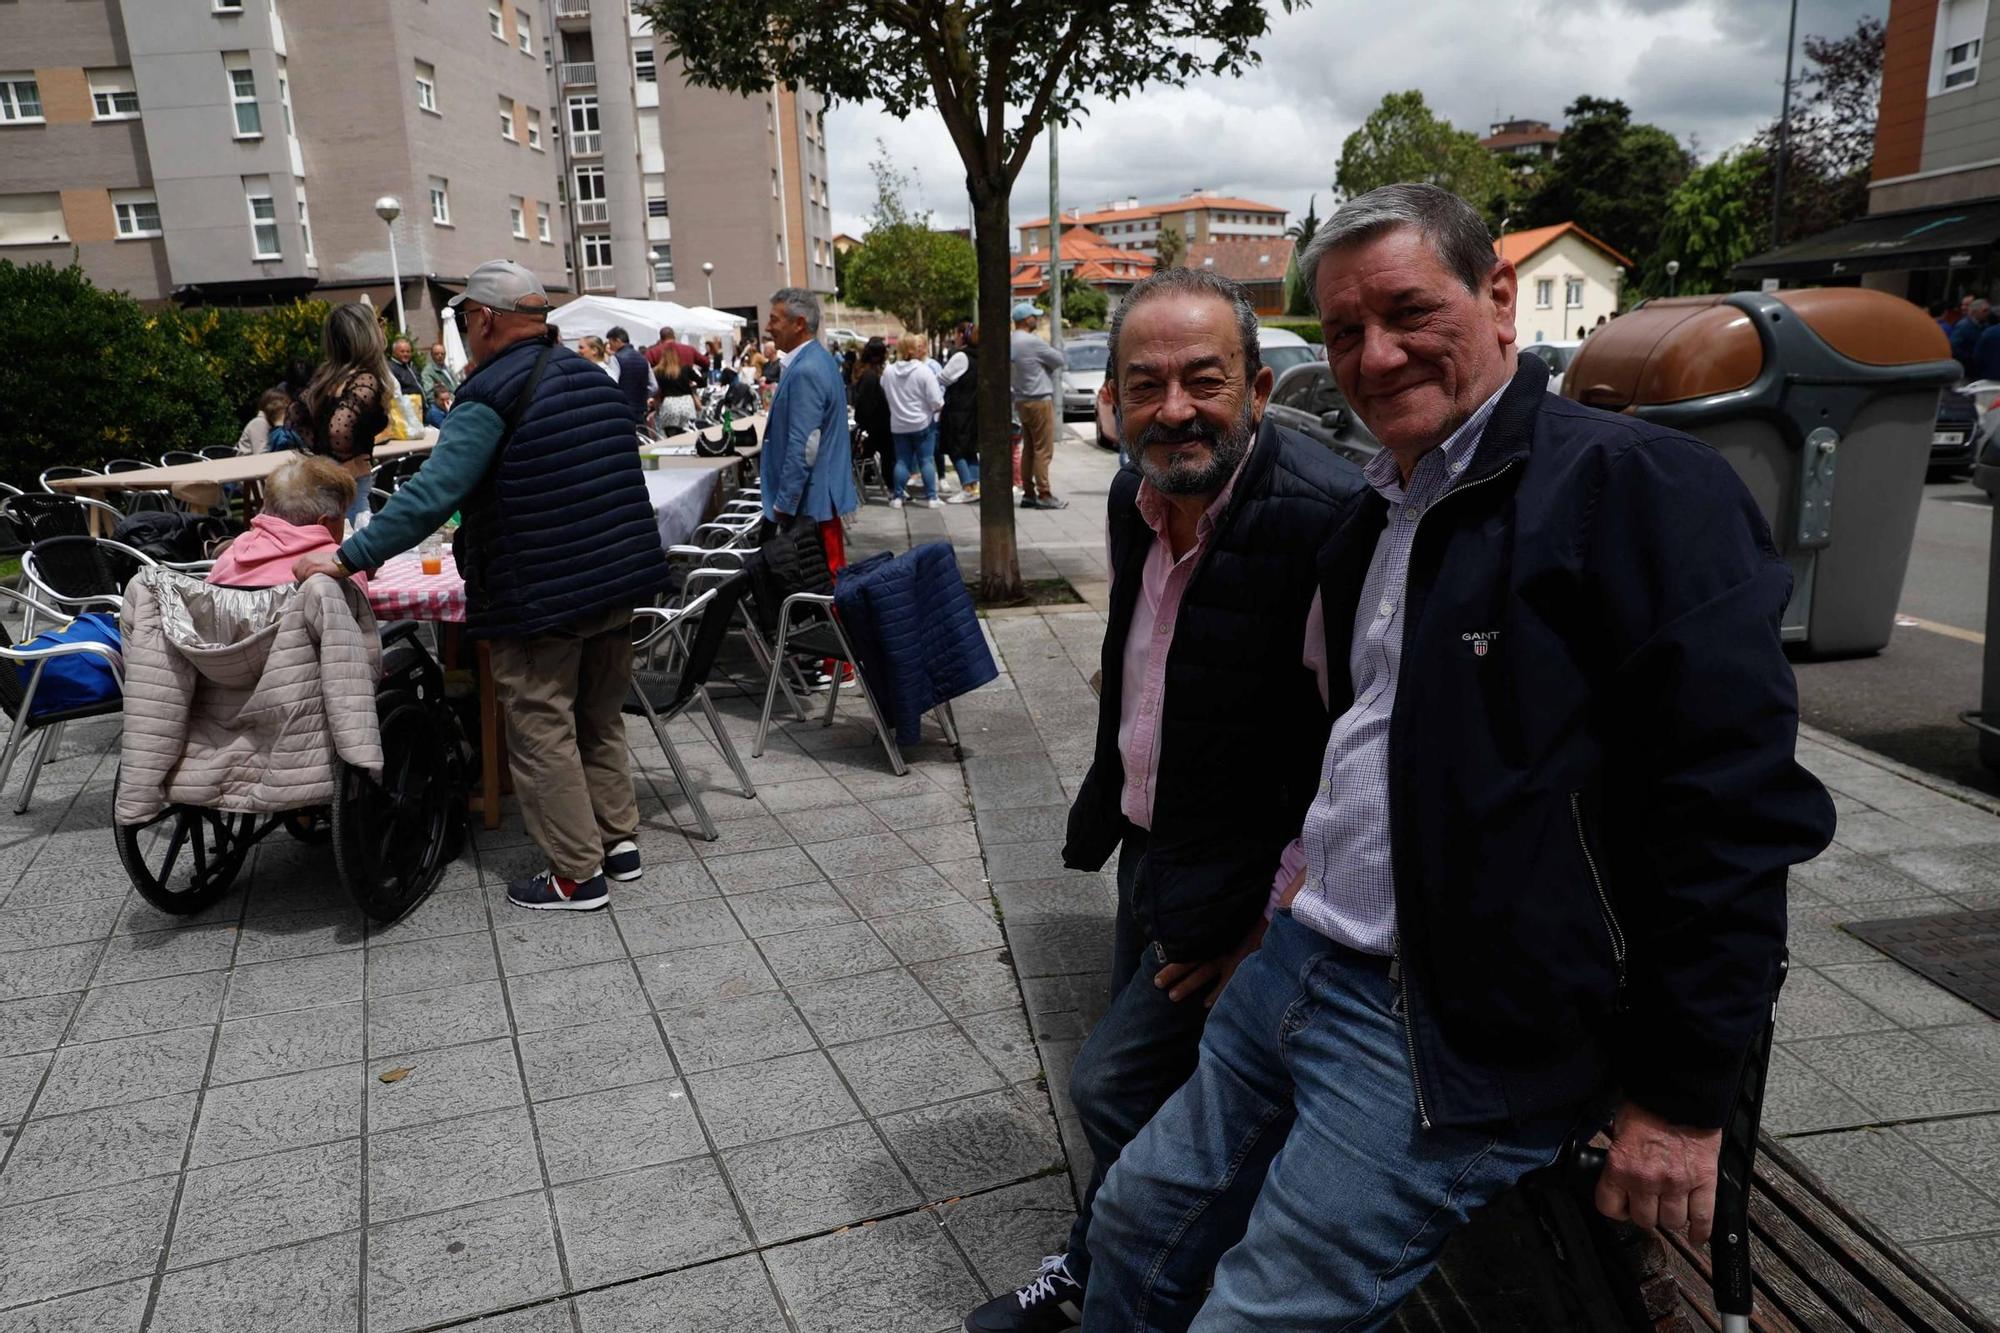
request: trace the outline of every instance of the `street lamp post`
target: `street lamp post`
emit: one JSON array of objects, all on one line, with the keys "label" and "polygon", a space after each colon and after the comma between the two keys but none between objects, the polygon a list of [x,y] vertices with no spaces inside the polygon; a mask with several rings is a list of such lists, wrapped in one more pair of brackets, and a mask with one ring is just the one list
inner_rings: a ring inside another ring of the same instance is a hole
[{"label": "street lamp post", "polygon": [[388,232],[390,265],[392,272],[392,298],[394,313],[392,324],[392,335],[405,331],[403,304],[393,228],[393,224],[401,212],[400,202],[396,197],[384,195],[375,201],[374,210],[384,222]]},{"label": "street lamp post", "polygon": [[1668,260],[1665,265],[1665,271],[1669,279],[1669,297],[1677,295],[1677,276],[1681,266],[1678,260]]},{"label": "street lamp post", "polygon": [[715,267],[713,263],[704,261],[701,266],[707,285],[707,303],[710,308],[714,308],[713,285],[713,273]]}]

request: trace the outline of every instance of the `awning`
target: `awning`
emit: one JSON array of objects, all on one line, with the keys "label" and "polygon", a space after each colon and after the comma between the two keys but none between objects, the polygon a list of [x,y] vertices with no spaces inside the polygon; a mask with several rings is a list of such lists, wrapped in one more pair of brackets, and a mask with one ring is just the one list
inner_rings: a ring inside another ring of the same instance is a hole
[{"label": "awning", "polygon": [[1732,268],[1731,276],[1739,279],[1828,277],[1876,271],[1975,266],[1984,263],[1988,253],[2000,240],[2000,197],[1957,204],[1873,215],[1792,244],[1745,259]]}]

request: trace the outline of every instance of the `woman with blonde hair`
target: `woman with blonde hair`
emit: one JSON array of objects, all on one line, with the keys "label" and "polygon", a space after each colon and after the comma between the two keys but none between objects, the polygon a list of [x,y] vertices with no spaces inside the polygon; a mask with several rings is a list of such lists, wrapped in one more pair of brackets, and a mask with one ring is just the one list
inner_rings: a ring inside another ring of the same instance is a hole
[{"label": "woman with blonde hair", "polygon": [[265,481],[263,509],[251,519],[249,530],[237,536],[222,550],[205,581],[232,587],[268,587],[293,583],[293,564],[303,555],[336,550],[343,534],[344,515],[353,503],[357,483],[346,469],[325,457],[297,455],[281,463]]},{"label": "woman with blonde hair", "polygon": [[356,480],[356,495],[345,516],[351,523],[367,511],[368,477],[373,473],[372,451],[376,438],[387,428],[390,402],[395,383],[387,364],[384,334],[373,308],[361,303],[344,303],[331,310],[322,333],[322,363],[288,413],[284,425],[296,438],[296,449],[330,458]]},{"label": "woman with blonde hair", "polygon": [[675,345],[667,344],[661,348],[658,362],[655,368],[658,392],[655,426],[661,436],[668,436],[683,432],[693,421],[698,412],[696,395],[701,383],[699,372],[691,365],[684,365]]},{"label": "woman with blonde hair", "polygon": [[935,457],[938,418],[944,402],[944,390],[938,375],[927,362],[928,342],[922,334],[909,333],[899,341],[899,359],[882,373],[882,387],[888,403],[895,457],[891,485],[891,506],[902,507],[905,487],[912,474],[921,472],[927,508],[940,508]]}]

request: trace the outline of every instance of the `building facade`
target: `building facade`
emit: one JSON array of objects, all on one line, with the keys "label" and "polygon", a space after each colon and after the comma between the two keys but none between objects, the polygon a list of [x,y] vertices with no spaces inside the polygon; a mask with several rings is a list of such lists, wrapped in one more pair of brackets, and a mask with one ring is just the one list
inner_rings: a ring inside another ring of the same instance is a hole
[{"label": "building facade", "polygon": [[[1114,310],[1127,292],[1154,272],[1157,261],[1128,247],[1114,246],[1089,228],[1078,226],[1064,227],[1059,263],[1064,274],[1072,280],[1105,292]],[[1052,257],[1047,247],[1015,255],[1009,284],[1013,300],[1036,300],[1046,296],[1052,286],[1049,274]]]},{"label": "building facade", "polygon": [[1514,264],[1517,273],[1516,330],[1522,344],[1574,341],[1618,312],[1623,282],[1632,264],[1628,258],[1571,222],[1505,234],[1495,242],[1496,253]]},{"label": "building facade", "polygon": [[1486,137],[1479,140],[1479,145],[1520,169],[1529,170],[1553,161],[1558,156],[1562,133],[1547,122],[1529,119],[1515,118],[1493,122]]},{"label": "building facade", "polygon": [[1957,304],[1966,294],[2000,298],[2000,102],[2000,64],[1987,69],[1985,57],[2000,38],[2000,6],[1985,0],[1891,0],[1884,36],[1883,66],[1867,217],[1746,260],[1731,271],[1740,280],[1792,285],[1859,284],[1900,295],[1920,304]]},{"label": "building facade", "polygon": [[[1159,235],[1168,227],[1175,228],[1189,245],[1231,238],[1267,239],[1284,236],[1287,211],[1272,205],[1197,189],[1175,201],[1144,205],[1133,196],[1120,203],[1107,203],[1092,211],[1063,212],[1063,228],[1082,226],[1091,230],[1101,241],[1116,248],[1139,251],[1157,259]],[[1021,252],[1047,250],[1049,243],[1049,220],[1045,215],[1019,227]]]},{"label": "building facade", "polygon": [[[400,276],[404,326],[426,339],[436,334],[436,312],[481,261],[504,257],[525,264],[557,296],[582,291],[709,304],[704,262],[712,264],[715,301],[752,310],[784,284],[831,292],[835,284],[821,98],[807,90],[744,98],[685,88],[677,70],[656,70],[651,32],[618,0],[12,0],[0,6],[0,260],[67,264],[74,255],[97,283],[147,301],[265,304],[308,293],[388,307]],[[382,195],[397,199],[401,214],[386,224],[374,206]],[[748,225],[768,198],[767,226]]]}]

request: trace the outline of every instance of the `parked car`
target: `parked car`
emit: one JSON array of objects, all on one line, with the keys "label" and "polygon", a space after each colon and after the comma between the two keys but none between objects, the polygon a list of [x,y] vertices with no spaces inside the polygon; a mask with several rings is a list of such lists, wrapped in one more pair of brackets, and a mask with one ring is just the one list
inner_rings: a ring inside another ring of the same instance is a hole
[{"label": "parked car", "polygon": [[1290,331],[1266,326],[1259,326],[1259,350],[1262,363],[1272,369],[1275,375],[1281,377],[1296,366],[1324,359],[1322,349]]},{"label": "parked car", "polygon": [[1065,364],[1061,385],[1063,418],[1094,418],[1096,397],[1103,383],[1108,363],[1108,342],[1107,338],[1086,336],[1066,341],[1064,346]]},{"label": "parked car", "polygon": [[1940,392],[1929,459],[1929,478],[1941,479],[1963,473],[1971,467],[1976,457],[1975,433],[1981,422],[1976,398],[1952,387]]},{"label": "parked car", "polygon": [[1548,392],[1557,394],[1561,393],[1564,374],[1568,365],[1581,345],[1581,341],[1567,341],[1553,342],[1545,341],[1528,345],[1521,350],[1540,359],[1548,366],[1550,376],[1547,386]]},{"label": "parked car", "polygon": [[840,327],[835,327],[824,330],[824,338],[836,345],[843,346],[848,342],[865,343],[866,339],[856,331],[850,328]]},{"label": "parked car", "polygon": [[1321,443],[1339,455],[1361,466],[1380,452],[1381,445],[1353,413],[1326,363],[1314,360],[1291,367],[1278,377],[1266,410],[1277,423]]}]

